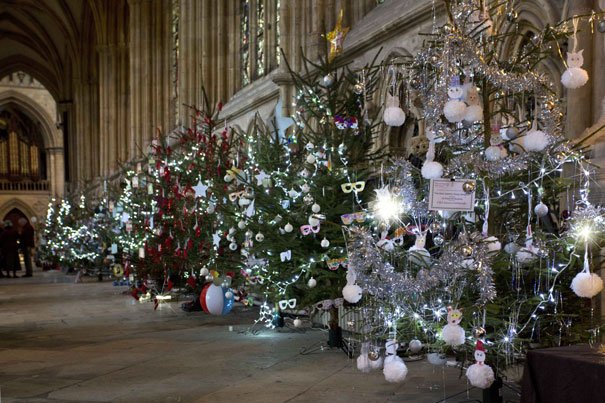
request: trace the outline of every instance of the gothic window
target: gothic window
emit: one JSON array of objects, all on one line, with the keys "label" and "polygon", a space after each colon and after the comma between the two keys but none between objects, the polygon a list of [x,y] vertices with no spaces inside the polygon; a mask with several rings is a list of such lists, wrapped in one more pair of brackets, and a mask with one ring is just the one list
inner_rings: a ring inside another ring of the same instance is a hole
[{"label": "gothic window", "polygon": [[0,112],[0,179],[15,181],[27,180],[31,180],[35,181],[46,178],[45,165],[45,157],[43,143],[39,126],[25,115],[16,110],[9,108]]},{"label": "gothic window", "polygon": [[240,57],[242,86],[246,86],[255,80],[269,73],[279,65],[279,43],[280,39],[279,24],[279,18],[280,0],[241,0],[240,7],[240,32],[241,40]]}]

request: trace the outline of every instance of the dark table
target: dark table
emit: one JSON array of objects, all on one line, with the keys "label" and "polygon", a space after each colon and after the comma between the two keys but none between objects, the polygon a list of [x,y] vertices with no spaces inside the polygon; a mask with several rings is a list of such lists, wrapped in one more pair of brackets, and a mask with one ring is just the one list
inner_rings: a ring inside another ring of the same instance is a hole
[{"label": "dark table", "polygon": [[522,390],[521,403],[605,403],[605,354],[601,354],[597,350],[586,345],[571,346],[534,350],[528,352],[522,380]]}]

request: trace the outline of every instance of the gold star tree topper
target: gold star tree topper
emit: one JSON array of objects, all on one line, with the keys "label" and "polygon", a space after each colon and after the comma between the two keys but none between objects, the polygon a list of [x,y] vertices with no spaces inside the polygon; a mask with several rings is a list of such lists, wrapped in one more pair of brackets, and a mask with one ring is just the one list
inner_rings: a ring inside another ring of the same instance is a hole
[{"label": "gold star tree topper", "polygon": [[328,33],[325,37],[330,43],[330,49],[328,57],[328,62],[332,62],[333,59],[342,52],[344,40],[350,28],[348,27],[342,27],[343,11],[341,8],[337,22],[333,30]]}]

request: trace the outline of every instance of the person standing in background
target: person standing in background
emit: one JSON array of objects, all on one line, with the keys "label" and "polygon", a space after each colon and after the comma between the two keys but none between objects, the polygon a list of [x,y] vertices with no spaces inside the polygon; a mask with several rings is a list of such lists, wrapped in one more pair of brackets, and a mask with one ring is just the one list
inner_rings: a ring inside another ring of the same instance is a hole
[{"label": "person standing in background", "polygon": [[13,222],[7,219],[4,223],[4,230],[0,235],[0,249],[4,258],[5,268],[8,277],[10,277],[10,271],[14,272],[12,277],[17,278],[16,271],[21,269],[20,265],[18,247],[19,234],[13,226]]},{"label": "person standing in background", "polygon": [[23,277],[32,277],[33,273],[32,264],[32,250],[35,246],[35,241],[34,230],[33,226],[29,223],[27,219],[22,216],[18,221],[20,229],[19,233],[20,245],[21,251],[22,249],[24,259],[26,272]]}]

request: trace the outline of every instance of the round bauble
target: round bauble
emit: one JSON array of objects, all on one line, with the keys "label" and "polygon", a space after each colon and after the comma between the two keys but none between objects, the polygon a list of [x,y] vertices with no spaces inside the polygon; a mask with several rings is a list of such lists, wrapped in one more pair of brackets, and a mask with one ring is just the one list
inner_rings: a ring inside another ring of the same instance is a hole
[{"label": "round bauble", "polygon": [[520,246],[513,242],[509,242],[511,243],[506,244],[504,248],[504,251],[508,254],[513,255],[517,253],[519,251],[520,247]]},{"label": "round bauble", "polygon": [[324,238],[321,242],[321,246],[324,248],[328,248],[330,245],[330,243],[328,239]]},{"label": "round bauble", "polygon": [[305,145],[305,149],[308,151],[310,151],[316,146],[312,143],[310,142]]},{"label": "round bauble", "polygon": [[200,271],[200,276],[204,277],[208,275],[209,274],[209,270],[206,268],[202,268]]},{"label": "round bauble", "polygon": [[465,245],[461,248],[461,252],[463,256],[468,257],[472,256],[474,250],[472,246],[470,245]]},{"label": "round bauble", "polygon": [[322,77],[322,85],[327,88],[331,87],[334,84],[335,80],[334,76],[332,74],[328,74]]},{"label": "round bauble", "polygon": [[233,304],[233,295],[231,292],[231,297],[227,299],[227,293],[229,290],[211,283],[204,286],[200,295],[200,303],[204,312],[214,315],[225,315],[231,311]]},{"label": "round bauble", "polygon": [[605,33],[605,20],[600,20],[597,25],[597,30],[601,33]]},{"label": "round bauble", "polygon": [[444,355],[440,353],[431,353],[427,354],[427,360],[430,364],[440,366],[445,365],[447,361],[447,357]]},{"label": "round bauble", "polygon": [[374,350],[370,350],[368,353],[368,357],[370,361],[376,361],[380,358],[380,354],[378,351]]},{"label": "round bauble", "polygon": [[306,183],[304,183],[301,187],[301,191],[304,193],[308,193],[310,190],[310,186]]},{"label": "round bauble", "polygon": [[463,183],[462,188],[465,193],[469,194],[474,192],[476,188],[476,182],[472,181],[467,181]]},{"label": "round bauble", "polygon": [[413,245],[408,251],[408,256],[411,263],[420,266],[429,266],[431,262],[431,256],[427,249]]},{"label": "round bauble", "polygon": [[284,227],[284,231],[287,233],[291,233],[293,230],[293,226],[289,223],[287,223]]},{"label": "round bauble", "polygon": [[501,148],[497,146],[489,146],[485,151],[485,159],[488,161],[497,161],[503,158],[501,150]]},{"label": "round bauble", "polygon": [[484,239],[483,242],[487,247],[488,253],[496,253],[500,251],[502,246],[498,239],[494,236],[491,236]]},{"label": "round bauble", "polygon": [[257,242],[261,242],[264,241],[264,235],[260,232],[255,235],[255,238]]},{"label": "round bauble", "polygon": [[300,177],[307,178],[310,176],[310,173],[308,169],[304,168],[301,172],[300,174],[302,176]]},{"label": "round bauble", "polygon": [[302,325],[302,320],[297,317],[298,318],[294,319],[293,324],[295,328],[300,328]]},{"label": "round bauble", "polygon": [[443,166],[439,162],[431,161],[426,161],[423,165],[421,171],[422,176],[426,179],[437,179],[442,177],[443,173]]},{"label": "round bauble", "polygon": [[205,276],[205,281],[208,282],[213,282],[214,280],[214,278],[212,274],[209,274]]},{"label": "round bauble", "polygon": [[314,155],[310,154],[309,154],[306,159],[306,162],[309,164],[314,164],[316,161],[316,157]]},{"label": "round bauble", "polygon": [[387,126],[398,127],[403,125],[405,121],[406,117],[404,111],[398,106],[390,106],[385,109],[383,115],[383,120]]},{"label": "round bauble", "polygon": [[353,88],[353,92],[358,95],[361,95],[363,92],[365,88],[364,84],[362,83],[356,83]]},{"label": "round bauble", "polygon": [[244,229],[246,228],[246,224],[245,221],[241,220],[238,223],[238,228],[240,229]]},{"label": "round bauble", "polygon": [[409,349],[411,353],[416,354],[422,350],[423,345],[421,341],[416,339],[414,339],[409,342]]},{"label": "round bauble", "polygon": [[227,291],[225,294],[225,298],[230,299],[234,298],[233,297],[233,292],[231,291]]},{"label": "round bauble", "polygon": [[292,189],[288,191],[288,195],[289,197],[294,199],[295,198],[298,196],[298,192],[296,190]]},{"label": "round bauble", "polygon": [[466,115],[466,111],[467,107],[465,103],[461,101],[457,100],[450,100],[446,102],[443,111],[444,115],[449,122],[454,123],[463,121]]},{"label": "round bauble", "polygon": [[313,204],[311,208],[313,213],[319,213],[321,210],[321,208],[319,204],[315,203],[316,204]]},{"label": "round bauble", "polygon": [[549,211],[549,210],[548,206],[541,202],[535,206],[534,209],[535,214],[539,217],[543,217],[547,215]]},{"label": "round bauble", "polygon": [[241,197],[238,202],[239,206],[246,206],[250,204],[251,202],[251,200],[247,198],[243,197]]},{"label": "round bauble", "polygon": [[473,337],[477,339],[479,339],[485,336],[486,331],[485,330],[483,327],[477,326],[479,327],[474,327],[472,330]]},{"label": "round bauble", "polygon": [[580,272],[573,279],[571,283],[571,288],[574,292],[578,297],[591,298],[598,294],[603,288],[603,281],[600,276],[594,273]]},{"label": "round bauble", "polygon": [[320,220],[313,216],[311,216],[308,218],[308,222],[312,227],[316,227],[320,225]]},{"label": "round bauble", "polygon": [[532,152],[540,152],[544,150],[548,146],[549,142],[548,137],[543,131],[539,130],[535,130],[531,129],[523,138],[523,142],[522,145],[525,151]]},{"label": "round bauble", "polygon": [[212,214],[214,213],[216,208],[214,204],[209,204],[206,210],[208,214]]},{"label": "round bauble", "polygon": [[444,241],[444,240],[443,236],[439,235],[437,235],[433,237],[433,242],[436,246],[440,246],[443,245]]},{"label": "round bauble", "polygon": [[305,205],[312,205],[310,204],[314,203],[314,199],[312,195],[308,193],[303,197],[303,203],[304,201]]},{"label": "round bauble", "polygon": [[229,245],[229,249],[233,251],[237,250],[238,247],[237,244],[238,243],[232,242]]},{"label": "round bauble", "polygon": [[358,302],[361,300],[362,296],[362,291],[361,287],[355,284],[347,284],[342,290],[342,292],[344,299],[348,302],[353,304]]},{"label": "round bauble", "polygon": [[308,280],[307,285],[309,288],[313,288],[317,285],[317,281],[312,277]]},{"label": "round bauble", "polygon": [[245,233],[245,237],[248,239],[252,238],[253,234],[254,235],[252,231],[251,230],[247,230]]},{"label": "round bauble", "polygon": [[429,230],[434,234],[438,233],[441,231],[442,227],[441,223],[437,221],[433,221],[429,226]]}]

